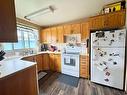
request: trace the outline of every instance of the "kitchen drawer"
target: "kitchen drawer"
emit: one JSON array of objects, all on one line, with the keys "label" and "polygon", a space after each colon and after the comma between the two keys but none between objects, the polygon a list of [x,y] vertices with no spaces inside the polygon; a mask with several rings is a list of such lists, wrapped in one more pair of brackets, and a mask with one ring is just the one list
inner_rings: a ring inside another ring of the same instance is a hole
[{"label": "kitchen drawer", "polygon": [[88,69],[88,67],[80,67],[81,72],[83,70],[87,71]]},{"label": "kitchen drawer", "polygon": [[88,78],[88,71],[81,71],[80,73],[80,77],[84,78]]},{"label": "kitchen drawer", "polygon": [[81,55],[80,58],[83,59],[88,59],[90,57],[87,55]]},{"label": "kitchen drawer", "polygon": [[80,62],[90,61],[88,59],[80,59]]},{"label": "kitchen drawer", "polygon": [[86,74],[88,74],[88,70],[83,70],[79,73],[82,74],[88,75]]},{"label": "kitchen drawer", "polygon": [[82,64],[81,62],[80,66],[83,67],[88,67],[88,64],[84,63]]},{"label": "kitchen drawer", "polygon": [[80,61],[80,64],[89,64],[89,63],[88,59],[87,61]]}]

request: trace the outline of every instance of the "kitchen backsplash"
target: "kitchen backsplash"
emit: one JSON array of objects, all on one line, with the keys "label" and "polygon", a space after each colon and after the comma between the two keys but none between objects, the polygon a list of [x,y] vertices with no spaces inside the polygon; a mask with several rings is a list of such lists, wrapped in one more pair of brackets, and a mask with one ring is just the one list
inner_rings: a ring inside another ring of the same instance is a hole
[{"label": "kitchen backsplash", "polygon": [[[62,51],[62,49],[68,44],[66,43],[58,43],[54,44],[49,44],[57,47],[57,50],[55,51]],[[81,48],[81,54],[86,54],[87,52],[86,43],[80,43],[80,45],[79,45]]]},{"label": "kitchen backsplash", "polygon": [[[8,51],[4,51],[6,52],[5,57],[8,57],[18,55],[26,55],[32,53],[40,52],[41,50],[40,46],[42,45],[39,45],[38,48],[34,49],[26,49],[18,50]],[[57,50],[55,51],[60,51],[61,52],[63,48],[68,44],[66,43],[58,43],[54,44],[49,44],[57,47]],[[86,44],[87,43],[82,43],[80,44],[81,50],[81,54],[86,54],[87,53]],[[1,44],[0,45],[0,50],[3,50],[3,48]]]}]

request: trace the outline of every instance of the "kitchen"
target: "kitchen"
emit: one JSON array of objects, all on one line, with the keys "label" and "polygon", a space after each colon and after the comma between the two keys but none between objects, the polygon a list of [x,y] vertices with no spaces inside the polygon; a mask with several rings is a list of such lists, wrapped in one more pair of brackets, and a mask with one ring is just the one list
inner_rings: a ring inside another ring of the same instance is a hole
[{"label": "kitchen", "polygon": [[70,94],[79,95],[126,95],[126,72],[126,1],[122,0],[111,0],[107,1],[101,0],[96,1],[88,0],[80,0],[68,1],[64,0],[60,1],[56,0],[41,0],[37,2],[36,0],[27,0],[29,1],[21,0],[5,0],[0,5],[2,6],[0,10],[2,14],[1,13],[0,24],[1,28],[0,29],[0,70],[0,95],[66,95],[72,95]]}]

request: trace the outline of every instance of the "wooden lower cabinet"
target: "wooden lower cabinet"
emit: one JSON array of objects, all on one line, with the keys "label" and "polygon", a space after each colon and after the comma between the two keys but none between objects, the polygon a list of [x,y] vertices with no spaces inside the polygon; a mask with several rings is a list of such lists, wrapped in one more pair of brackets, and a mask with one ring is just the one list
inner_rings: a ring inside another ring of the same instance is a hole
[{"label": "wooden lower cabinet", "polygon": [[25,57],[21,59],[24,60],[33,62],[37,62],[37,68],[38,72],[43,70],[42,67],[42,55],[40,54],[38,55]]},{"label": "wooden lower cabinet", "polygon": [[42,54],[42,70],[49,70],[49,54]]},{"label": "wooden lower cabinet", "polygon": [[51,71],[55,71],[55,67],[53,66],[55,66],[54,55],[55,54],[49,54],[49,59],[50,63],[49,61],[49,67]]},{"label": "wooden lower cabinet", "polygon": [[89,78],[89,56],[87,55],[81,55],[80,58],[80,77],[85,78]]},{"label": "wooden lower cabinet", "polygon": [[61,54],[49,54],[50,60],[49,64],[51,72],[52,71],[61,72]]},{"label": "wooden lower cabinet", "polygon": [[54,63],[55,63],[54,67],[56,72],[61,72],[61,54],[54,54]]},{"label": "wooden lower cabinet", "polygon": [[40,54],[33,56],[25,57],[21,59],[24,60],[33,62],[37,62],[37,68],[38,72],[45,70],[49,70],[59,72],[61,72],[61,54],[50,54],[46,53],[44,54]]},{"label": "wooden lower cabinet", "polygon": [[36,65],[34,65],[30,67],[22,70],[13,74],[12,74],[9,76],[5,77],[1,79],[0,80],[0,95],[38,95],[38,87],[37,78]]},{"label": "wooden lower cabinet", "polygon": [[36,54],[35,59],[37,63],[37,68],[38,72],[42,71],[43,70],[42,65],[42,55],[40,54],[38,55],[37,56]]}]

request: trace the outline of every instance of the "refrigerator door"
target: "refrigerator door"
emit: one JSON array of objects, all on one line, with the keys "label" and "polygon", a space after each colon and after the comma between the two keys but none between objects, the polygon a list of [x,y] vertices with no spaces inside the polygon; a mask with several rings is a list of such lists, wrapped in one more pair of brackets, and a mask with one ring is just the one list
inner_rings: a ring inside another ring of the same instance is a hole
[{"label": "refrigerator door", "polygon": [[[105,36],[100,38],[97,37],[96,32],[95,33],[91,33],[91,81],[97,83],[112,87],[117,88],[123,90],[124,76],[124,68],[125,50],[125,31],[121,30],[116,30],[115,32],[107,31],[103,32],[105,33]],[[109,44],[111,39],[114,39],[113,43],[111,44]],[[123,35],[121,36],[119,38],[119,35]],[[123,32],[122,33],[122,34],[119,33]],[[115,38],[114,37],[115,35]]]}]

